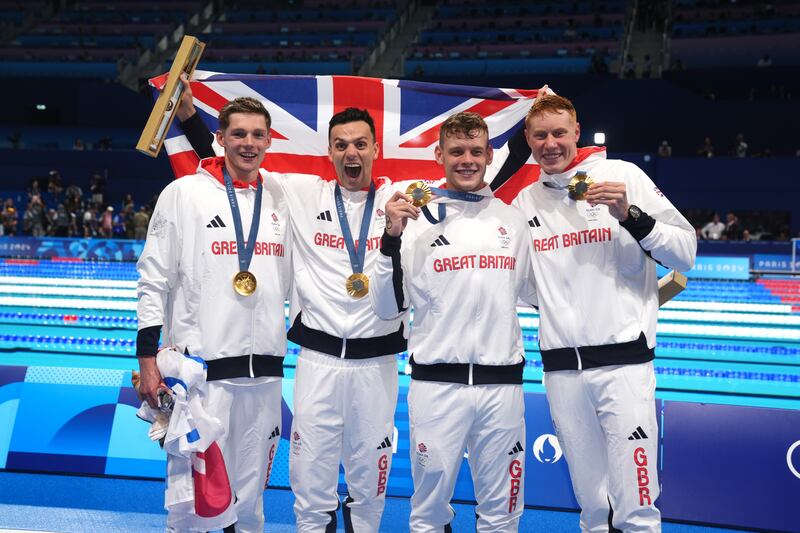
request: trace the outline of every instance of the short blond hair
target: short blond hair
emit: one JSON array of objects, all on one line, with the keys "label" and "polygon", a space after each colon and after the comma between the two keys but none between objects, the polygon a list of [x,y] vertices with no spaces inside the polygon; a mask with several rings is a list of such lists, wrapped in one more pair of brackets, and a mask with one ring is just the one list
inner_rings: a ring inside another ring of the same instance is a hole
[{"label": "short blond hair", "polygon": [[479,114],[472,112],[460,112],[451,116],[442,123],[439,134],[439,141],[442,145],[444,138],[460,134],[468,138],[473,138],[477,137],[482,133],[486,133],[488,138],[488,127],[485,121]]}]

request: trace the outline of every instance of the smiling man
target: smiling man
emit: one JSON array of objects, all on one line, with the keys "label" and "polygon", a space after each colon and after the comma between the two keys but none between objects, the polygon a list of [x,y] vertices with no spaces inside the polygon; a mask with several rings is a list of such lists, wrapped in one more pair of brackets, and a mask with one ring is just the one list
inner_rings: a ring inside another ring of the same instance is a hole
[{"label": "smiling man", "polygon": [[349,107],[333,116],[329,123],[329,157],[336,170],[337,180],[329,182],[311,175],[287,175],[282,182],[289,200],[297,246],[295,258],[295,305],[300,308],[289,331],[289,339],[301,346],[296,369],[290,472],[298,532],[335,531],[337,510],[340,505],[337,490],[340,461],[343,465],[348,492],[343,509],[346,530],[358,533],[379,531],[394,443],[394,412],[397,400],[398,370],[394,354],[406,350],[402,316],[386,322],[377,318],[366,296],[370,290],[368,275],[377,259],[385,221],[382,210],[391,193],[388,180],[372,178],[372,167],[379,151],[372,117],[364,110]]},{"label": "smiling man", "polygon": [[372,300],[378,315],[387,320],[403,316],[408,308],[414,308],[414,322],[408,338],[412,380],[408,395],[411,458],[414,487],[410,525],[411,532],[449,531],[454,512],[449,504],[466,447],[475,487],[477,532],[516,532],[524,506],[524,457],[525,427],[522,382],[524,351],[516,309],[518,297],[535,304],[526,221],[521,212],[495,198],[483,178],[493,157],[485,121],[475,113],[464,112],[451,116],[442,125],[434,157],[445,169],[446,183],[442,189],[430,189],[420,182],[408,194],[396,193],[386,205],[387,225],[373,279]]},{"label": "smiling man", "polygon": [[[155,361],[163,328],[162,343],[190,356],[203,358],[207,367],[205,407],[211,417],[217,418],[227,430],[219,442],[233,494],[230,499],[238,519],[235,526],[197,516],[194,525],[200,531],[227,526],[225,532],[263,532],[263,490],[270,466],[270,447],[278,445],[274,429],[281,427],[281,381],[286,344],[284,305],[290,283],[290,237],[288,212],[284,195],[273,175],[259,168],[270,142],[270,116],[261,103],[251,98],[236,98],[221,109],[216,137],[226,155],[204,160],[197,173],[169,183],[159,197],[139,261],[137,355],[141,372],[140,392],[152,408],[159,406],[159,391],[166,388]],[[170,531],[182,531],[172,511],[166,520]],[[175,473],[167,456],[170,480]]]},{"label": "smiling man", "polygon": [[537,99],[527,115],[525,133],[530,149],[542,172],[538,181],[522,190],[513,203],[533,222],[528,228],[540,307],[539,343],[545,375],[544,382],[553,422],[569,466],[573,488],[581,510],[580,529],[591,532],[607,532],[610,524],[623,531],[660,531],[660,513],[654,504],[660,492],[657,472],[658,430],[654,398],[655,390],[654,355],[658,306],[656,263],[684,272],[692,267],[697,247],[694,229],[638,167],[623,161],[606,159],[604,149],[593,147],[577,148],[581,128],[571,101],[552,94]]}]

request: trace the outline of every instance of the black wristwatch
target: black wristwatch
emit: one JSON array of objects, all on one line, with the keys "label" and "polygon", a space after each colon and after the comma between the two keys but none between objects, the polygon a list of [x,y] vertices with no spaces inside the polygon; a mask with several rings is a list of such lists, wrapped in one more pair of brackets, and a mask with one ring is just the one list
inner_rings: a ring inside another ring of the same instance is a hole
[{"label": "black wristwatch", "polygon": [[638,206],[631,204],[629,207],[628,211],[628,215],[632,220],[634,222],[638,221],[642,214],[641,210]]}]

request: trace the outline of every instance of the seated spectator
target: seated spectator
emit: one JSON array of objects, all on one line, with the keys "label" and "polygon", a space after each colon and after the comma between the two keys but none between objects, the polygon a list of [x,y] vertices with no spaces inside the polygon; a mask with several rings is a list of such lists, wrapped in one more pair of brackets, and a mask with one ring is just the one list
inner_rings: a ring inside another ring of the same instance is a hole
[{"label": "seated spectator", "polygon": [[734,148],[734,153],[735,157],[740,158],[745,158],[747,155],[748,145],[745,141],[742,133],[740,133],[736,136]]},{"label": "seated spectator", "polygon": [[95,173],[92,177],[90,185],[90,192],[92,196],[92,202],[99,206],[103,204],[104,197],[104,193],[106,182],[105,178],[99,173]]},{"label": "seated spectator", "polygon": [[705,137],[703,144],[697,151],[696,153],[702,157],[708,158],[712,158],[714,155],[714,150],[711,141],[710,137]]},{"label": "seated spectator", "polygon": [[720,240],[727,226],[721,222],[719,216],[716,212],[713,216],[713,220],[705,225],[701,230],[701,234],[704,239],[715,240]]},{"label": "seated spectator", "polygon": [[26,210],[23,215],[23,232],[34,237],[40,237],[45,235],[46,217],[44,206],[39,195],[35,194],[31,198]]},{"label": "seated spectator", "polygon": [[64,189],[62,183],[62,179],[59,170],[51,170],[49,173],[48,184],[47,189],[50,194],[52,194],[54,200],[58,201],[60,195]]},{"label": "seated spectator", "polygon": [[133,238],[133,227],[132,223],[133,209],[133,204],[126,204],[120,211],[120,212],[113,217],[113,238],[123,238],[121,239]]},{"label": "seated spectator", "polygon": [[737,216],[733,213],[729,212],[726,217],[726,222],[724,233],[724,238],[728,240],[742,240],[742,229]]},{"label": "seated spectator", "polygon": [[68,213],[76,214],[84,212],[83,191],[78,185],[70,185],[66,188],[64,205]]},{"label": "seated spectator", "polygon": [[146,206],[141,206],[138,212],[133,216],[134,238],[137,240],[145,240],[147,235],[147,231],[150,218]]},{"label": "seated spectator", "polygon": [[28,192],[28,198],[31,199],[35,196],[40,196],[41,191],[39,180],[40,179],[35,177],[31,179],[30,186]]},{"label": "seated spectator", "polygon": [[649,55],[645,55],[643,61],[641,76],[642,79],[647,79],[651,78],[652,74],[652,63],[651,59]]},{"label": "seated spectator", "polygon": [[86,210],[83,215],[82,222],[83,220],[83,234],[84,238],[90,238],[98,236],[98,226],[97,209],[95,204],[91,204]]},{"label": "seated spectator", "polygon": [[55,236],[56,222],[56,215],[57,217],[56,209],[50,208],[46,210],[45,217],[45,236]]},{"label": "seated spectator", "polygon": [[623,75],[625,79],[636,79],[636,65],[632,55],[628,54],[623,65]]},{"label": "seated spectator", "polygon": [[113,216],[114,209],[112,206],[108,206],[100,218],[99,225],[99,231],[101,236],[105,238],[109,238],[113,237],[114,215]]},{"label": "seated spectator", "polygon": [[672,147],[669,145],[667,140],[663,140],[661,144],[658,148],[657,155],[662,158],[671,157],[672,153]]},{"label": "seated spectator", "polygon": [[14,204],[13,198],[9,198],[4,202],[0,216],[1,221],[2,219],[3,233],[7,236],[15,236],[16,234],[18,221],[17,216],[17,211]]},{"label": "seated spectator", "polygon": [[80,151],[84,151],[86,148],[85,144],[83,140],[77,137],[74,141],[73,146],[73,150]]},{"label": "seated spectator", "polygon": [[125,208],[129,206],[133,209],[134,209],[134,201],[133,196],[131,193],[127,193],[123,199],[120,207],[124,210]]},{"label": "seated spectator", "polygon": [[757,62],[757,67],[768,67],[772,65],[772,61],[771,58],[769,54],[766,54],[760,58]]},{"label": "seated spectator", "polygon": [[742,233],[742,240],[745,241],[750,241],[755,240],[748,229],[745,228]]},{"label": "seated spectator", "polygon": [[57,237],[70,237],[70,226],[71,218],[63,203],[59,203],[55,213],[54,219],[52,222],[53,225],[52,234]]}]

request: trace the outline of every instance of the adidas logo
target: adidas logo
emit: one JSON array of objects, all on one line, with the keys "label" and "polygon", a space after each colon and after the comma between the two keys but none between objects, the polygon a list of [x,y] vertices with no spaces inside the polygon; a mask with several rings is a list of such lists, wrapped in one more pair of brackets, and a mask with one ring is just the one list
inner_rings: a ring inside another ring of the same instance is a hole
[{"label": "adidas logo", "polygon": [[441,246],[450,245],[450,242],[443,236],[445,235],[441,235],[429,246],[434,247]]},{"label": "adidas logo", "polygon": [[380,450],[383,449],[387,448],[391,448],[392,446],[390,439],[387,436],[376,449]]},{"label": "adidas logo", "polygon": [[219,215],[217,215],[207,224],[206,228],[222,228],[226,227],[225,223],[222,220]]},{"label": "adidas logo", "polygon": [[648,437],[640,426],[637,426],[636,431],[633,432],[628,438],[628,440],[638,440],[647,439]]},{"label": "adidas logo", "polygon": [[332,221],[331,212],[328,210],[325,211],[320,213],[316,218],[317,220]]},{"label": "adidas logo", "polygon": [[533,218],[528,221],[529,226],[532,227],[540,227],[541,225],[536,216],[533,217]]},{"label": "adidas logo", "polygon": [[508,451],[508,455],[513,455],[524,451],[523,446],[519,443],[521,442],[517,441],[513,449],[509,452]]},{"label": "adidas logo", "polygon": [[269,439],[272,439],[281,435],[280,430],[281,429],[277,426],[276,426],[270,435]]}]

